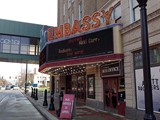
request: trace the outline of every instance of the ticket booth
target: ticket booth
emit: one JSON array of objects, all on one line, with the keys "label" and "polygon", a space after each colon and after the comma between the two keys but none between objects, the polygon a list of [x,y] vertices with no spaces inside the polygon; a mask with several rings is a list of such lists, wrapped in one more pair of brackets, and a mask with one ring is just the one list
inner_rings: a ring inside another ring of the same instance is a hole
[{"label": "ticket booth", "polygon": [[106,63],[101,66],[101,76],[103,79],[103,83],[104,99],[104,110],[109,111],[116,111],[116,113],[123,115],[125,115],[125,85],[123,73],[123,66],[122,61],[116,61],[112,62]]}]

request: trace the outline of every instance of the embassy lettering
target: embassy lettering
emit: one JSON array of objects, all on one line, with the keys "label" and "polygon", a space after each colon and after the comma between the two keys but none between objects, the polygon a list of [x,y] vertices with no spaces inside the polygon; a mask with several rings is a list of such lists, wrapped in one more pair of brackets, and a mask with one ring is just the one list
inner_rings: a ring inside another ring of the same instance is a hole
[{"label": "embassy lettering", "polygon": [[107,25],[109,24],[109,20],[112,12],[113,11],[113,7],[112,7],[108,10],[110,11],[105,12],[105,10],[103,10],[100,12],[97,11],[92,14],[92,16],[88,16],[88,15],[83,17],[81,21],[81,25],[79,22],[79,20],[74,20],[74,22],[72,26],[68,23],[63,23],[65,24],[58,26],[60,27],[50,28],[49,27],[47,34],[49,42],[50,41],[56,39],[65,37],[69,36],[73,34],[79,33],[87,31],[91,29],[94,29],[100,27],[101,24],[100,19],[101,13],[103,18],[104,17],[106,21],[105,24]]}]

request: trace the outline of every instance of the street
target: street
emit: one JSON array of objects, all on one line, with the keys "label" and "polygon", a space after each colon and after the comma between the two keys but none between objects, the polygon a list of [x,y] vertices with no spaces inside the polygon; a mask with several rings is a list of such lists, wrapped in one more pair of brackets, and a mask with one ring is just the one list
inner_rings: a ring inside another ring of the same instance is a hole
[{"label": "street", "polygon": [[46,120],[38,111],[29,101],[19,90],[0,90],[0,120]]}]

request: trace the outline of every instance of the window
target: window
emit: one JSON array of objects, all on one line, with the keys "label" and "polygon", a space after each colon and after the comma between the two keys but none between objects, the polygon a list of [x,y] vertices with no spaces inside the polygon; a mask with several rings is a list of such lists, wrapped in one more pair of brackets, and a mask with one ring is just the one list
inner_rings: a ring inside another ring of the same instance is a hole
[{"label": "window", "polygon": [[135,67],[137,68],[138,67],[142,67],[142,52],[141,51],[139,52],[134,53],[134,59]]},{"label": "window", "polygon": [[37,49],[36,48],[36,47],[39,43],[38,39],[32,38],[30,38],[29,52],[30,55],[36,55],[36,53],[40,52],[35,50],[39,50]]},{"label": "window", "polygon": [[10,53],[11,41],[11,37],[6,35],[1,35],[0,40],[1,47],[1,51],[4,53]]},{"label": "window", "polygon": [[111,17],[114,21],[115,19],[116,24],[121,17],[121,5],[119,4],[115,6],[112,12]]},{"label": "window", "polygon": [[20,44],[20,37],[15,36],[11,36],[11,42],[12,40],[11,45],[11,53],[19,54],[19,50],[20,46],[19,48]]},{"label": "window", "polygon": [[73,0],[68,0],[68,8],[70,8],[72,1]]},{"label": "window", "polygon": [[11,45],[11,53],[19,54],[19,46],[17,45],[13,45],[15,44]]},{"label": "window", "polygon": [[133,0],[133,13],[134,21],[136,21],[140,19],[140,8],[139,8],[137,0]]},{"label": "window", "polygon": [[150,51],[150,64],[156,64],[160,63],[160,47],[152,49]]},{"label": "window", "polygon": [[28,54],[28,52],[29,46],[25,45],[21,45],[21,49],[20,54]]},{"label": "window", "polygon": [[82,2],[80,2],[79,5],[79,20],[81,20],[83,15],[82,14]]},{"label": "window", "polygon": [[95,75],[93,74],[89,75],[87,75],[87,82],[88,88],[87,86],[88,90],[87,88],[88,94],[88,98],[92,98],[95,99]]},{"label": "window", "polygon": [[35,45],[30,45],[29,52],[30,55],[35,55]]},{"label": "window", "polygon": [[64,0],[63,9],[63,15],[65,15],[65,2]]},{"label": "window", "polygon": [[[153,48],[150,49],[150,65],[153,66],[157,64],[160,64],[160,45],[159,47]],[[135,68],[141,68],[143,64],[143,63],[142,59],[143,61],[142,56],[142,51],[137,51],[139,52],[135,52],[134,55],[134,64]]]},{"label": "window", "polygon": [[2,52],[5,53],[10,53],[10,44],[4,44],[3,47]]},{"label": "window", "polygon": [[105,18],[101,16],[100,19],[101,23],[104,23],[105,22]]},{"label": "window", "polygon": [[74,13],[72,13],[72,19],[71,24],[73,24],[74,20]]},{"label": "window", "polygon": [[29,38],[21,37],[21,45],[29,45]]},{"label": "window", "polygon": [[22,37],[16,36],[4,35],[0,35],[0,52],[3,53],[21,54],[39,55],[39,39],[33,38]]},{"label": "window", "polygon": [[20,47],[20,53],[23,54],[28,54],[29,48],[29,38],[21,37],[21,47],[20,45],[21,49]]},{"label": "window", "polygon": [[70,23],[70,18],[68,18],[68,23]]},{"label": "window", "polygon": [[38,54],[39,56],[39,52],[40,50],[39,45],[34,46],[36,47],[36,52],[35,50],[37,56]]},{"label": "window", "polygon": [[132,24],[135,20],[136,21],[140,19],[140,8],[139,8],[137,0],[129,0],[129,4],[130,8],[129,6],[130,10],[130,21]]}]

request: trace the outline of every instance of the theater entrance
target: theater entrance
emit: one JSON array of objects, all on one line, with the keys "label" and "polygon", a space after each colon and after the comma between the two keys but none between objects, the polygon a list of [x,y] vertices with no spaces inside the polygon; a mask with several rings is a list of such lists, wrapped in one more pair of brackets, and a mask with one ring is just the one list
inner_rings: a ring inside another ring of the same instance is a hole
[{"label": "theater entrance", "polygon": [[106,110],[113,111],[117,111],[115,112],[121,115],[125,115],[125,106],[126,108],[125,99],[125,87],[124,78],[122,77],[117,77],[115,78],[108,78],[104,79],[104,109]]},{"label": "theater entrance", "polygon": [[125,115],[125,82],[123,72],[123,66],[122,61],[115,61],[113,62],[107,63],[102,65],[101,68],[101,76],[103,79],[104,101],[104,110],[108,110],[112,112],[112,111],[122,115]]},{"label": "theater entrance", "polygon": [[74,94],[78,105],[83,105],[85,104],[86,96],[85,98],[86,94],[86,82],[85,75],[81,74],[83,75],[76,74],[78,75],[67,75],[66,78],[66,94]]},{"label": "theater entrance", "polygon": [[118,88],[118,79],[116,78],[107,78],[109,79],[105,79],[104,82],[104,95],[105,109],[109,108],[107,107],[111,108],[115,108],[116,109],[117,108],[118,98],[118,92],[117,94]]}]

